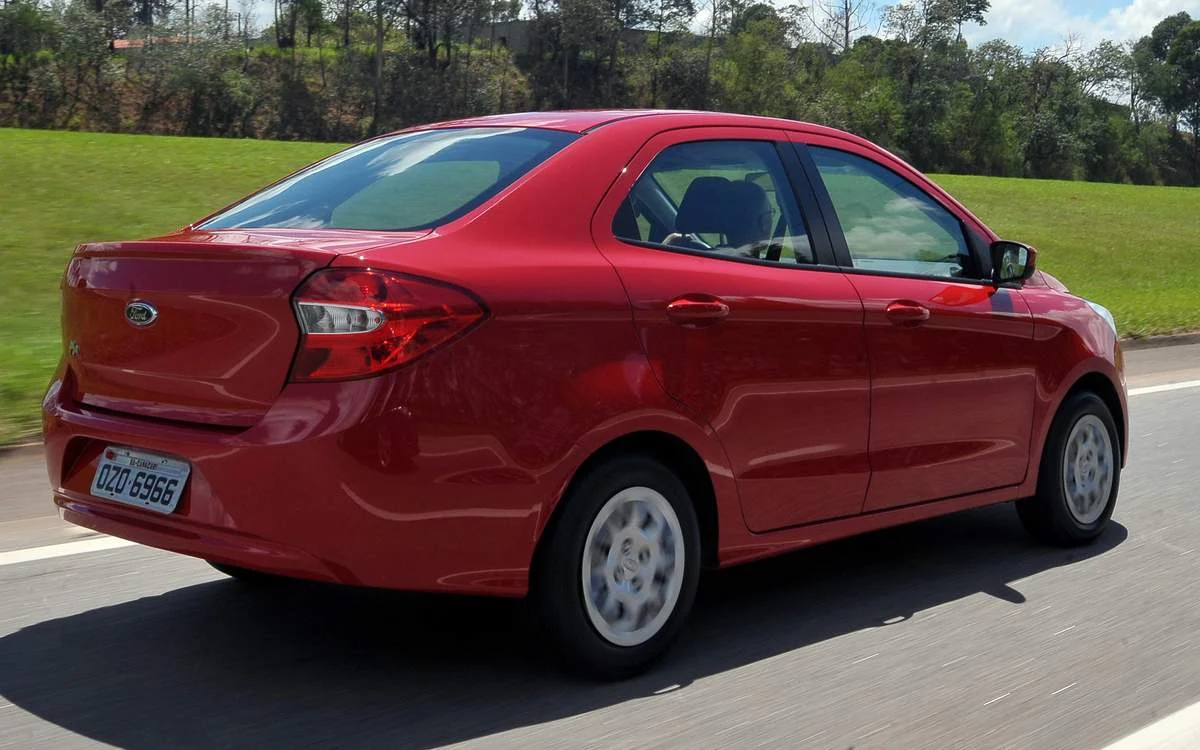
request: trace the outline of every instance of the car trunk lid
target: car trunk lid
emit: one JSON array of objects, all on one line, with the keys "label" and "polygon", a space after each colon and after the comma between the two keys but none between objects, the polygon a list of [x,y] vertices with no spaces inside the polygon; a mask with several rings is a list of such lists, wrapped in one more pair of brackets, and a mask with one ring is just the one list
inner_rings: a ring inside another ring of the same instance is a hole
[{"label": "car trunk lid", "polygon": [[306,277],[339,256],[417,239],[429,232],[387,233],[321,230],[222,230],[183,233],[153,240],[80,245],[63,279],[63,338],[76,400],[83,405],[153,418],[236,427],[252,425],[266,412],[285,384],[300,336],[291,301],[292,293]]}]

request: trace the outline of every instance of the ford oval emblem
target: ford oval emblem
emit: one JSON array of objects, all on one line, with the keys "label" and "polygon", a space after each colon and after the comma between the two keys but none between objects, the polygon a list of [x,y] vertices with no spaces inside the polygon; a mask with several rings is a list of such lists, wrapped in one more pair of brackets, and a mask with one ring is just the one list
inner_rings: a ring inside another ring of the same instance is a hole
[{"label": "ford oval emblem", "polygon": [[140,300],[135,300],[128,303],[124,310],[124,315],[127,321],[132,325],[136,327],[146,327],[152,324],[157,320],[158,312],[156,308],[150,303]]}]

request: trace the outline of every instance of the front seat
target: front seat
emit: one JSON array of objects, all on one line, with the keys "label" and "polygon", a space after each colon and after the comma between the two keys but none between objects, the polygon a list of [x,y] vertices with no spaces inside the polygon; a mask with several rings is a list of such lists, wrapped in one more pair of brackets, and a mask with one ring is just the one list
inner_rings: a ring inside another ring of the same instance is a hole
[{"label": "front seat", "polygon": [[690,249],[707,251],[713,249],[697,242],[687,235],[700,234],[725,234],[726,228],[727,207],[733,183],[724,177],[716,176],[700,176],[691,181],[681,201],[675,220],[674,232],[664,238],[664,244]]},{"label": "front seat", "polygon": [[773,214],[766,191],[755,183],[741,181],[729,184],[728,198],[724,206],[725,216],[725,240],[727,247],[740,255],[759,257],[771,239],[773,219]]}]

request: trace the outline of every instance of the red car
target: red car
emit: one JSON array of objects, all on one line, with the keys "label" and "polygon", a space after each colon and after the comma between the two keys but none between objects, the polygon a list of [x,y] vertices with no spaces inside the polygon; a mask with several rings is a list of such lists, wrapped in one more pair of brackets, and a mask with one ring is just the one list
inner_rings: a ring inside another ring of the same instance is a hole
[{"label": "red car", "polygon": [[662,654],[684,624],[703,568],[732,565],[879,528],[988,504],[1015,501],[1021,520],[1039,540],[1083,544],[1100,535],[1113,510],[1128,435],[1122,357],[1111,314],[1034,268],[1034,250],[1001,240],[953,198],[901,160],[855,135],[800,122],[718,113],[602,111],[503,115],[414,128],[355,145],[178,232],[151,240],[82,244],[71,259],[62,284],[64,356],[43,403],[46,455],[56,502],[70,522],[204,560],[235,577],[278,575],[366,586],[530,598],[553,642],[576,664],[606,675],[629,675]]}]

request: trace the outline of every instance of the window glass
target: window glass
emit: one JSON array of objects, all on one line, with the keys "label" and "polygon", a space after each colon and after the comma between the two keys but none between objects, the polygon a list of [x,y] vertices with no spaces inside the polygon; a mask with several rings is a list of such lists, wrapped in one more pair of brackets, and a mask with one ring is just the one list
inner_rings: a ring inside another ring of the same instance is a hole
[{"label": "window glass", "polygon": [[207,221],[203,228],[331,228],[398,231],[433,227],[459,217],[482,203],[579,136],[550,130],[515,128],[449,128],[402,134],[369,141],[340,152],[277,184],[254,195]]},{"label": "window glass", "polygon": [[722,140],[678,144],[664,149],[643,173],[614,217],[613,232],[618,238],[725,256],[795,263],[813,263],[813,252],[806,225],[797,205],[774,145],[768,142]]},{"label": "window glass", "polygon": [[829,194],[845,236],[854,267],[863,269],[946,277],[971,276],[974,266],[961,223],[955,216],[920,189],[895,173],[868,159],[832,149],[810,147],[810,151]]}]

